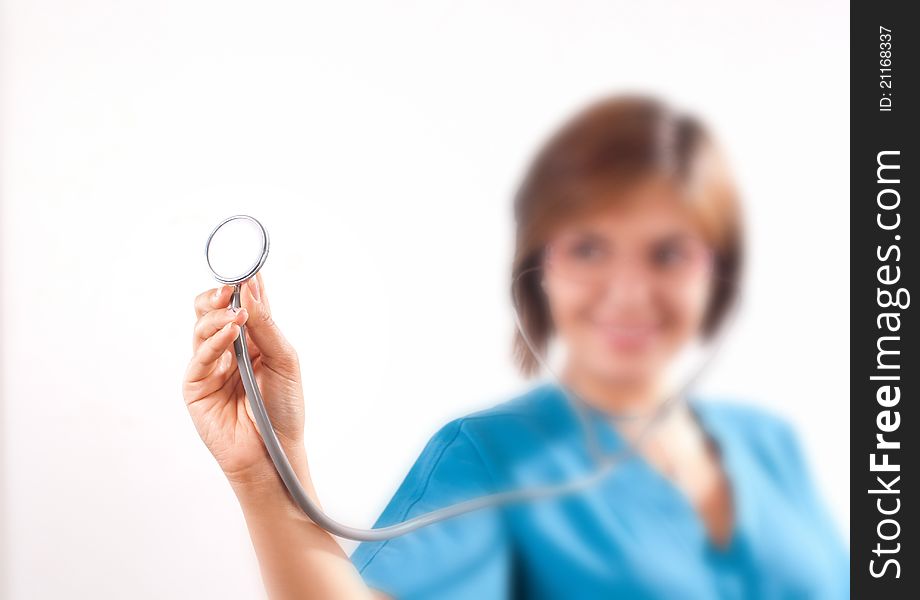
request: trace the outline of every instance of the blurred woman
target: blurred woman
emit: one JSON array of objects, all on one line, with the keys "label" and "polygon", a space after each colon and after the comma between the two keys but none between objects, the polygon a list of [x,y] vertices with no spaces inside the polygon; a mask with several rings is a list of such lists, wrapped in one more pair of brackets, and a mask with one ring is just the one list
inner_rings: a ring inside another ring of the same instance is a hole
[{"label": "blurred woman", "polygon": [[[245,285],[242,311],[228,310],[230,288],[211,289],[196,298],[195,352],[184,381],[185,398],[198,430],[232,484],[244,512],[270,595],[279,598],[681,598],[847,598],[849,558],[816,494],[794,435],[783,421],[759,410],[697,398],[684,398],[659,419],[634,458],[582,493],[480,511],[385,542],[360,544],[349,560],[332,537],[299,512],[276,474],[249,413],[230,347],[243,323],[248,325],[255,369],[278,434],[305,487],[314,495],[303,440],[303,392],[297,355],[273,321],[261,276]],[[598,453],[611,456],[631,444],[659,410],[666,397],[666,373],[685,348],[717,332],[736,299],[742,260],[742,236],[736,192],[715,143],[699,122],[646,97],[615,97],[592,105],[564,125],[537,154],[515,200],[517,250],[511,274],[512,297],[523,327],[514,345],[522,372],[534,375],[551,342],[564,348],[563,387],[545,384],[497,407],[450,422],[432,437],[377,523],[382,526],[483,494],[574,480],[594,471]]]}]

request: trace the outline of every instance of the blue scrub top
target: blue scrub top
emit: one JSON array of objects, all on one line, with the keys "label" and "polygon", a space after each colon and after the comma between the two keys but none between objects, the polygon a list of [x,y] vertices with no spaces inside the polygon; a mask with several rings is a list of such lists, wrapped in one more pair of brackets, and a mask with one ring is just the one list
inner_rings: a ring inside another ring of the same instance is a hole
[{"label": "blue scrub top", "polygon": [[[732,488],[735,522],[731,541],[725,548],[712,545],[704,525],[684,494],[642,458],[632,458],[591,488],[573,495],[474,512],[388,541],[360,544],[351,558],[370,586],[401,600],[436,598],[442,600],[627,598],[632,599],[836,599],[849,597],[849,555],[818,496],[791,428],[780,419],[753,408],[694,399],[690,405],[719,451]],[[558,385],[543,385],[510,402],[451,422],[432,437],[376,524],[382,527],[466,499],[497,491],[567,481],[591,473],[593,465],[582,423]],[[593,428],[604,451],[614,452],[624,444],[603,414],[589,410],[588,426]]]}]

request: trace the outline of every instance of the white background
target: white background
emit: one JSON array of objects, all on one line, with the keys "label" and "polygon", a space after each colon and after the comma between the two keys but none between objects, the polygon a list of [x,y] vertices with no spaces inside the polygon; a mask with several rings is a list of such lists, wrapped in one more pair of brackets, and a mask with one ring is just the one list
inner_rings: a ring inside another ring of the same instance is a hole
[{"label": "white background", "polygon": [[212,285],[202,255],[209,227],[227,215],[245,211],[262,219],[272,234],[272,253],[263,272],[278,321],[301,353],[308,387],[308,450],[317,487],[335,518],[370,525],[429,435],[448,419],[505,399],[523,386],[509,362],[511,320],[506,298],[511,243],[510,196],[528,156],[559,120],[599,93],[628,90],[652,91],[704,115],[724,141],[746,196],[752,259],[741,322],[704,388],[764,405],[794,421],[805,442],[816,478],[842,531],[848,522],[848,82],[848,11],[844,2],[557,2],[301,2],[4,0],[0,79],[2,234],[2,432],[3,592],[9,599],[250,598],[258,595],[257,574],[241,515],[222,476],[193,429],[180,396],[180,379],[189,356],[194,294]]}]

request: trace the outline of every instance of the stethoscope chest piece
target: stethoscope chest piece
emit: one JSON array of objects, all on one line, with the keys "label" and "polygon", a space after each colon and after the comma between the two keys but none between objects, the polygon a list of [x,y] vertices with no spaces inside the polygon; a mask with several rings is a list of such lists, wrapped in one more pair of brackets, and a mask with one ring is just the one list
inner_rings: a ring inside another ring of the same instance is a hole
[{"label": "stethoscope chest piece", "polygon": [[265,263],[269,250],[269,239],[267,231],[259,221],[249,215],[234,215],[224,220],[216,226],[208,237],[205,251],[208,267],[217,281],[224,284],[237,286],[254,276]]}]

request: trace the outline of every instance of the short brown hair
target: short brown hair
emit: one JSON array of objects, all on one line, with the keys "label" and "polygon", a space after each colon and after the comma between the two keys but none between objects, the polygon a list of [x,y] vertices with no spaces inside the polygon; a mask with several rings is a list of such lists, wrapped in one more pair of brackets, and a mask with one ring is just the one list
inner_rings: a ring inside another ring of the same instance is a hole
[{"label": "short brown hair", "polygon": [[[615,202],[619,191],[650,177],[665,176],[684,189],[692,189],[690,202],[716,253],[716,277],[712,298],[704,321],[703,334],[709,336],[717,329],[737,296],[742,262],[742,231],[737,193],[710,135],[699,121],[691,116],[676,113],[660,101],[649,97],[628,96],[603,99],[580,112],[549,139],[533,160],[515,197],[516,246],[512,269],[512,300],[524,330],[537,351],[545,352],[553,330],[546,299],[540,285],[543,249],[552,230],[565,218]],[[520,332],[516,332],[514,343],[515,359],[524,375],[533,375],[540,366]]]}]

